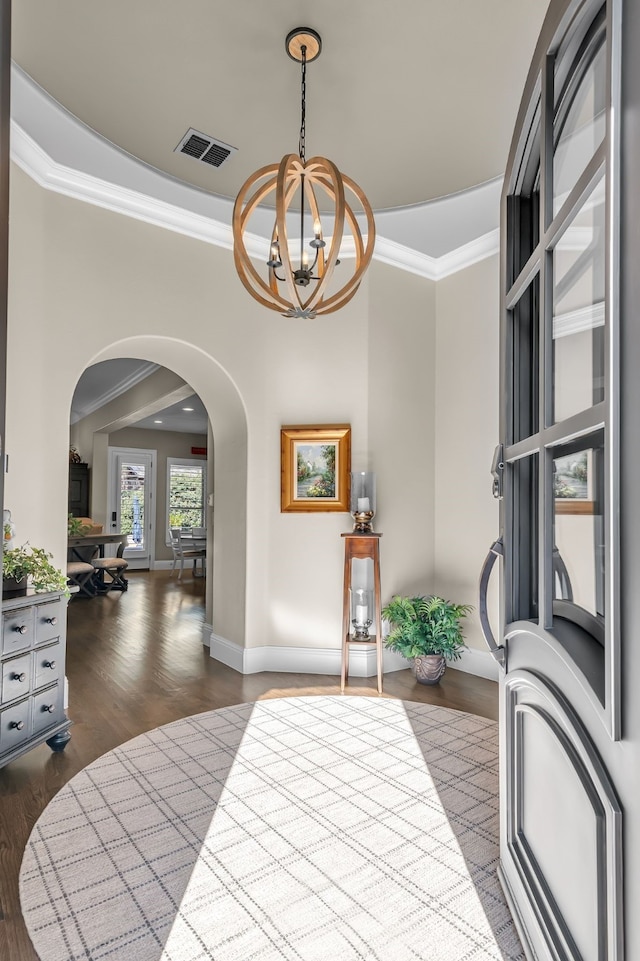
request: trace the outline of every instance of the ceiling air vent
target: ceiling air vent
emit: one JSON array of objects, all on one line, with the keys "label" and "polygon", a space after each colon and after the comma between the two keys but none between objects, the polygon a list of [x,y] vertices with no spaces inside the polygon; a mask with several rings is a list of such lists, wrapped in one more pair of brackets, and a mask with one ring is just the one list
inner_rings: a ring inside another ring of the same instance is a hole
[{"label": "ceiling air vent", "polygon": [[237,148],[233,147],[194,129],[190,128],[181,139],[174,152],[184,153],[202,162],[218,168],[224,163],[231,154],[237,152]]}]

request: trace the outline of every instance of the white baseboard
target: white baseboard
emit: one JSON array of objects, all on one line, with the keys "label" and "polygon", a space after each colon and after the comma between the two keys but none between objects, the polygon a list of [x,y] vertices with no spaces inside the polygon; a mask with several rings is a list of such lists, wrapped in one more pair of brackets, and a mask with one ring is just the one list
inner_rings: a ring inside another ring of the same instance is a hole
[{"label": "white baseboard", "polygon": [[[248,649],[244,651],[244,673],[251,674],[266,671],[340,676],[341,670],[341,651],[337,649],[325,649],[264,646],[259,648]],[[350,675],[356,677],[373,677],[377,674],[376,652],[375,645],[350,649],[349,670]],[[383,651],[383,669],[384,673],[405,669],[407,662],[388,651]]]},{"label": "white baseboard", "polygon": [[244,649],[238,645],[222,637],[215,634],[212,629],[210,637],[210,656],[240,673],[248,673],[243,670]]},{"label": "white baseboard", "polygon": [[[245,648],[217,635],[211,630],[209,646],[211,656],[242,674],[253,674],[267,671],[289,673],[341,675],[341,653],[339,649],[327,649],[272,646]],[[498,666],[489,653],[467,648],[463,653],[461,659],[451,663],[451,667],[472,674],[494,680],[498,678]],[[357,677],[372,677],[376,675],[376,661],[375,646],[350,650],[350,675]],[[403,657],[386,649],[383,654],[383,665],[384,673],[407,669],[408,663]]]},{"label": "white baseboard", "polygon": [[462,655],[460,660],[450,662],[450,667],[477,676],[486,678],[491,680],[498,681],[499,675],[499,667],[497,662],[488,651],[484,651],[474,648],[467,648],[462,651]]},{"label": "white baseboard", "polygon": [[202,642],[204,647],[210,648],[211,642],[211,638],[213,633],[213,629],[212,625],[205,623],[202,628]]},{"label": "white baseboard", "polygon": [[170,560],[155,560],[152,565],[151,570],[171,570],[173,561],[169,559]]}]

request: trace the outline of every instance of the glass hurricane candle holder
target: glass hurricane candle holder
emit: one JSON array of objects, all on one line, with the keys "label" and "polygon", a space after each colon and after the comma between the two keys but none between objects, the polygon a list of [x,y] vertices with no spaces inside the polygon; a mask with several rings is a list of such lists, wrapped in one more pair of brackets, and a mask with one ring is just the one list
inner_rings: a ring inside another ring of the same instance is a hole
[{"label": "glass hurricane candle holder", "polygon": [[369,533],[373,531],[372,522],[376,509],[376,492],[375,473],[368,471],[360,471],[351,473],[350,511],[354,519],[353,530],[362,533]]},{"label": "glass hurricane candle holder", "polygon": [[353,629],[352,633],[354,638],[363,640],[369,638],[369,629],[373,622],[372,614],[373,610],[373,597],[371,591],[363,588],[355,588],[351,590],[351,622]]}]

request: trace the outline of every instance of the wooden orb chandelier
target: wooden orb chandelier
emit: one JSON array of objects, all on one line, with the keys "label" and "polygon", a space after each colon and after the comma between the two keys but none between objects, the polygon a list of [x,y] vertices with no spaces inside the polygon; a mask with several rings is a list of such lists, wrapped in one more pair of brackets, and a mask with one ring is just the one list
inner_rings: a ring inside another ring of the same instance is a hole
[{"label": "wooden orb chandelier", "polygon": [[[309,28],[296,28],[285,38],[288,55],[301,64],[301,122],[298,154],[285,154],[280,163],[261,168],[247,179],[236,198],[233,214],[234,262],[241,281],[249,293],[260,303],[289,317],[312,318],[338,310],[353,297],[371,260],[375,242],[375,225],[372,211],[365,195],[358,185],[340,172],[334,163],[324,157],[316,156],[307,161],[305,156],[306,90],[306,64],[318,58],[321,48],[320,36]],[[275,217],[264,279],[249,257],[245,243],[245,237],[251,215],[275,190]],[[340,246],[350,237],[353,257],[345,262],[339,260]],[[345,280],[338,290],[331,282],[337,265],[346,278],[336,275],[336,280]],[[322,225],[322,217],[331,222],[331,232],[326,241]],[[366,244],[356,217],[366,218]]]}]

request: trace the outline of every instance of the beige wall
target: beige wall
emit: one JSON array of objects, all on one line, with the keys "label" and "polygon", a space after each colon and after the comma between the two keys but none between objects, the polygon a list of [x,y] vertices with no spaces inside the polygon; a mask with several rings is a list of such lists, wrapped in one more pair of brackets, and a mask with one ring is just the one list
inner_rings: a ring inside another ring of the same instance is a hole
[{"label": "beige wall", "polygon": [[[248,565],[246,532],[248,417],[239,387],[245,380],[254,392],[264,389],[259,364],[246,365],[246,345],[260,326],[254,314],[238,319],[235,303],[239,285],[229,285],[229,254],[40,189],[16,168],[12,168],[7,407],[7,444],[12,468],[5,489],[6,502],[14,512],[19,538],[49,549],[62,567],[66,556],[66,481],[70,402],[79,376],[93,362],[114,357],[144,358],[176,371],[201,397],[214,424],[216,448],[221,454],[214,481],[223,508],[217,525],[214,552],[222,558],[208,584],[207,613],[221,636],[243,644],[248,619],[258,615],[245,604],[245,587]],[[185,304],[193,306],[197,319],[184,323]],[[238,383],[227,371],[238,366]],[[212,615],[212,596],[218,599]]]},{"label": "beige wall", "polygon": [[593,331],[589,329],[569,336],[562,336],[554,339],[554,420],[558,422],[590,407],[593,402],[594,376]]},{"label": "beige wall", "polygon": [[561,514],[556,513],[554,518],[555,544],[566,567],[572,588],[574,602],[594,615],[599,611],[596,599],[596,557],[594,545],[602,539],[597,534],[599,518],[594,515],[585,514],[581,515]]},{"label": "beige wall", "polygon": [[[230,252],[42,190],[15,167],[12,172],[10,311],[7,440],[11,461],[5,496],[21,537],[53,551],[59,563],[64,561],[66,536],[67,462],[70,402],[80,373],[90,364],[118,356],[142,358],[169,368],[190,384],[208,409],[215,446],[216,521],[213,555],[214,578],[207,584],[215,634],[237,643],[337,648],[339,644],[342,588],[342,532],[351,526],[348,514],[280,514],[280,428],[282,424],[351,423],[355,461],[366,454],[380,474],[380,530],[385,529],[384,584],[401,588],[412,570],[428,570],[434,552],[429,511],[413,522],[407,509],[407,472],[400,462],[406,438],[413,444],[412,456],[427,479],[432,458],[431,359],[424,378],[421,359],[433,353],[433,285],[375,263],[354,300],[342,310],[312,323],[287,320],[251,301],[235,275]],[[416,372],[414,387],[396,373],[404,368]]]},{"label": "beige wall", "polygon": [[[436,590],[453,601],[473,604],[475,609],[465,631],[468,646],[486,651],[477,616],[478,580],[482,564],[490,546],[499,534],[498,502],[492,495],[490,470],[494,448],[498,442],[499,281],[498,257],[492,257],[439,282],[436,293],[437,329],[436,333],[435,522]],[[489,610],[495,634],[499,628],[498,577],[492,579]]]},{"label": "beige wall", "polygon": [[[435,380],[436,284],[376,262],[370,275],[369,380],[369,434],[371,457],[367,466],[376,472],[378,514],[374,522],[375,529],[383,533],[381,545],[381,574],[383,602],[395,594],[430,593],[433,589],[435,561],[435,521],[434,512],[435,490]],[[355,451],[354,468],[366,458]]]}]

